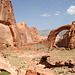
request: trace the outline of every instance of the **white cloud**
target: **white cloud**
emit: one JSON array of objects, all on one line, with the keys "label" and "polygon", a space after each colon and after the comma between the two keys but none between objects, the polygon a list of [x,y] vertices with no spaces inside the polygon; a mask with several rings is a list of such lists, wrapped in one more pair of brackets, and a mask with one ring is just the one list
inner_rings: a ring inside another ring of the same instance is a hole
[{"label": "white cloud", "polygon": [[75,6],[73,5],[72,5],[67,9],[67,13],[71,15],[75,14]]},{"label": "white cloud", "polygon": [[57,13],[54,14],[57,16],[59,16],[59,14]]},{"label": "white cloud", "polygon": [[57,12],[53,15],[59,16],[60,12],[59,11],[55,11]]},{"label": "white cloud", "polygon": [[52,16],[49,14],[43,14],[40,16],[47,17]]}]

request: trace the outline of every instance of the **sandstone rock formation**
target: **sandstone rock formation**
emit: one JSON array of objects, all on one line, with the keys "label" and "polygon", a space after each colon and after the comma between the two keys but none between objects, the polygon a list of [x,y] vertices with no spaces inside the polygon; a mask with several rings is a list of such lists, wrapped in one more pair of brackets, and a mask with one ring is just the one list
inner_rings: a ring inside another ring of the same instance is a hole
[{"label": "sandstone rock formation", "polygon": [[62,46],[66,47],[72,49],[70,48],[75,48],[75,21],[73,21],[72,24],[68,25],[65,25],[60,27],[56,29],[51,31],[48,37],[47,41],[47,45],[50,49],[51,48],[53,47],[55,43],[55,39],[56,37],[59,33],[60,32],[63,30],[68,30],[68,32],[65,32],[67,33],[63,35],[63,39],[58,42],[57,44],[60,45],[61,42]]},{"label": "sandstone rock formation", "polygon": [[[8,43],[12,45],[13,45],[13,38],[11,34],[9,26],[5,25],[0,23],[0,42],[5,43],[3,44],[8,44]],[[9,40],[9,38],[10,38],[10,39]]]},{"label": "sandstone rock formation", "polygon": [[38,31],[36,27],[29,27],[29,28],[31,32],[33,42],[39,42],[40,38],[38,37],[40,37]]},{"label": "sandstone rock formation", "polygon": [[10,44],[12,46],[18,46],[20,43],[20,36],[16,23],[13,10],[12,4],[10,0],[0,0],[0,42],[2,42],[4,44]]},{"label": "sandstone rock formation", "polygon": [[0,23],[7,24],[8,25],[12,24],[10,25],[15,25],[16,23],[13,10],[12,4],[10,0],[0,0]]},{"label": "sandstone rock formation", "polygon": [[56,61],[54,60],[50,57],[47,58],[47,63],[51,64],[50,65],[50,67],[55,67],[68,66],[69,68],[73,68],[75,66],[75,62],[71,60],[67,60],[66,58],[66,60],[62,60]]},{"label": "sandstone rock formation", "polygon": [[45,65],[46,68],[58,67],[67,66],[70,68],[74,68],[75,66],[75,61],[70,59],[68,59],[62,60],[64,59],[57,60],[53,60],[56,59],[51,57],[51,56],[43,56],[40,61],[40,65],[41,64]]},{"label": "sandstone rock formation", "polygon": [[39,35],[36,27],[28,27],[24,21],[23,21],[19,23],[18,22],[17,26],[19,29],[21,36],[21,41],[24,43],[37,42],[39,41]]},{"label": "sandstone rock formation", "polygon": [[28,27],[25,23],[24,21],[20,23],[19,22],[16,26],[16,23],[13,10],[12,4],[10,0],[0,0],[0,16],[1,14],[0,19],[0,42],[2,42],[4,44],[8,44],[12,46],[15,46],[20,47],[22,44],[27,43],[34,42],[38,42],[39,40],[39,35],[36,27]]},{"label": "sandstone rock formation", "polygon": [[10,74],[17,75],[17,71],[16,73],[15,68],[12,67],[9,62],[4,60],[5,59],[0,56],[0,70],[3,70],[9,72]]},{"label": "sandstone rock formation", "polygon": [[51,31],[48,37],[47,42],[47,46],[50,48],[52,48],[55,42],[55,39],[58,34],[63,30],[69,30],[71,27],[71,25],[66,25],[62,26],[56,29]]},{"label": "sandstone rock formation", "polygon": [[68,48],[75,48],[75,20],[74,22],[73,20],[72,25],[69,31],[69,37],[68,44]]},{"label": "sandstone rock formation", "polygon": [[28,69],[26,73],[26,75],[55,75],[55,74],[49,71],[50,72],[43,72],[45,71],[40,72],[39,70],[37,71]]}]

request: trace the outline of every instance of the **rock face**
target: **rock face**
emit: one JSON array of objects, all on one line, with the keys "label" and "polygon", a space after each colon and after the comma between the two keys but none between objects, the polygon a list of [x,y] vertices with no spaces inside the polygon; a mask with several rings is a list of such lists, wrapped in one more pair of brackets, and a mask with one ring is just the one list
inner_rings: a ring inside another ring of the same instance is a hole
[{"label": "rock face", "polygon": [[21,41],[24,43],[34,42],[38,42],[39,40],[39,35],[36,27],[28,27],[23,20],[22,22],[18,23],[17,26],[19,29],[21,36]]},{"label": "rock face", "polygon": [[[5,25],[0,23],[0,42],[5,43],[3,44],[8,44],[8,43],[12,45],[13,45],[13,38],[11,34],[9,26]],[[10,38],[10,39],[9,40],[9,38]]]},{"label": "rock face", "polygon": [[2,23],[6,24],[6,22],[8,26],[8,24],[11,25],[9,24],[15,25],[16,23],[14,16],[14,14],[12,4],[10,0],[0,0],[0,23]]},{"label": "rock face", "polygon": [[19,39],[20,41],[20,34],[17,27],[14,15],[12,4],[10,0],[0,0],[0,42],[4,43],[5,44],[9,44],[13,46],[13,45],[18,46],[20,43]]},{"label": "rock face", "polygon": [[38,37],[40,37],[38,31],[36,27],[29,27],[29,28],[31,32],[33,42],[39,42],[40,38]]}]

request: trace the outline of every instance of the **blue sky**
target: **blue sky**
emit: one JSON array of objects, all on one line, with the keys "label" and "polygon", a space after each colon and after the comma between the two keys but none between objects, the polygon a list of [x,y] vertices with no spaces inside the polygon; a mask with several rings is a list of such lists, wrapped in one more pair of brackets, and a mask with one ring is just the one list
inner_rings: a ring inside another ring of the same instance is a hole
[{"label": "blue sky", "polygon": [[75,0],[11,0],[13,5],[15,18],[16,19],[16,23],[18,23],[22,21],[25,21],[26,23],[29,27],[33,27],[33,26],[37,27],[38,30],[53,29],[54,29],[63,25],[70,24],[73,22],[71,21],[75,21]]}]

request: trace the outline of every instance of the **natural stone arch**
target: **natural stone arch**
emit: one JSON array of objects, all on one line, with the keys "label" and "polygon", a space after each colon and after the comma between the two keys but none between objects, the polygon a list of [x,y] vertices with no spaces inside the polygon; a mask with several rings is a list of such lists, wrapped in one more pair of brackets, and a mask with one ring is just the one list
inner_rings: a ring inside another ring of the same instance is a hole
[{"label": "natural stone arch", "polygon": [[52,48],[54,45],[55,39],[58,34],[62,31],[65,30],[69,30],[71,28],[71,24],[67,24],[69,25],[65,25],[58,28],[51,31],[47,39],[47,47]]}]

